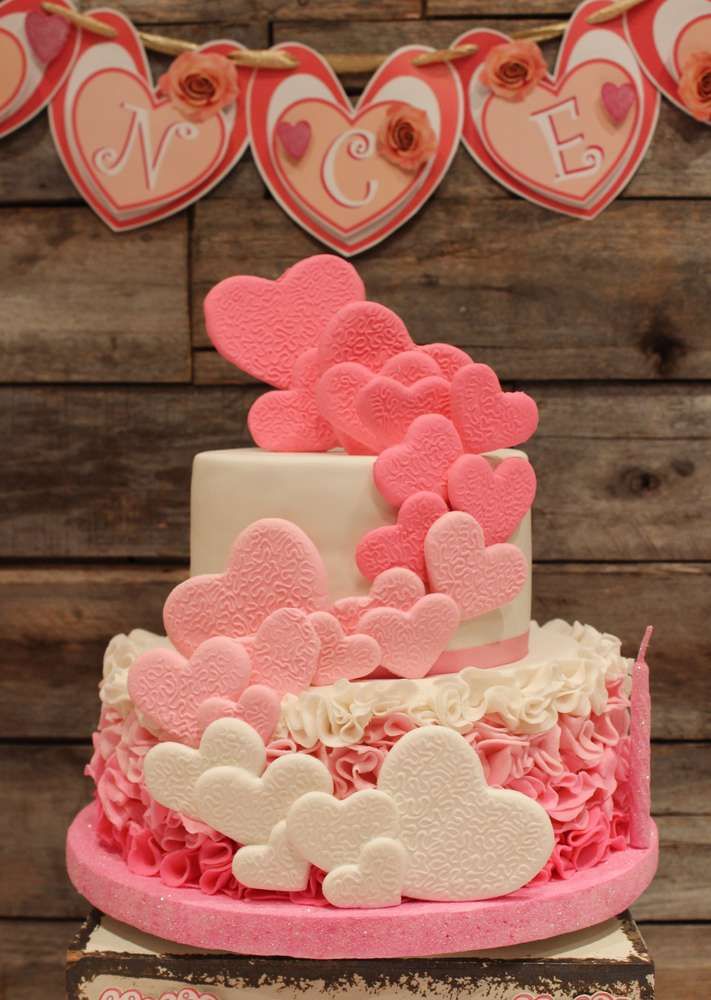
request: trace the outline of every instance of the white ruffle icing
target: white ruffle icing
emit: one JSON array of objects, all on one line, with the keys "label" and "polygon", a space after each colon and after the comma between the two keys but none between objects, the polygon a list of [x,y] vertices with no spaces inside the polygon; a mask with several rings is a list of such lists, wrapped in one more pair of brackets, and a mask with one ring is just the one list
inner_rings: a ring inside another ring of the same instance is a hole
[{"label": "white ruffle icing", "polygon": [[[559,713],[583,717],[606,710],[608,683],[629,675],[632,661],[620,655],[620,639],[577,622],[571,625],[558,618],[542,626],[532,621],[528,656],[512,664],[492,669],[466,668],[459,673],[415,680],[338,681],[335,685],[312,687],[298,695],[286,695],[282,703],[282,715],[274,738],[289,737],[307,749],[321,743],[332,748],[360,743],[371,719],[402,712],[419,725],[438,723],[466,733],[482,717],[497,715],[512,733],[535,733],[547,731],[557,722]],[[100,692],[101,703],[125,717],[132,707],[127,688],[128,669],[138,656],[152,648],[172,648],[169,639],[141,629],[136,629],[113,637],[106,650]]]},{"label": "white ruffle icing", "polygon": [[111,639],[106,649],[103,660],[103,677],[99,686],[99,696],[103,705],[114,710],[124,718],[132,708],[132,703],[128,694],[127,681],[129,667],[140,655],[149,650],[157,648],[173,648],[169,638],[141,629],[134,629],[128,634],[121,633]]},{"label": "white ruffle icing", "polygon": [[439,723],[465,733],[482,717],[497,715],[513,733],[534,733],[546,731],[556,723],[559,713],[580,716],[603,712],[607,704],[607,684],[629,674],[632,661],[621,656],[619,639],[582,624],[554,620],[541,627],[532,621],[529,655],[516,663],[493,669],[465,668],[461,673],[417,680],[338,681],[335,685],[312,688],[298,695],[285,696],[277,737],[289,737],[305,748],[321,743],[332,748],[360,743],[370,719],[396,712],[403,713],[419,725]]}]

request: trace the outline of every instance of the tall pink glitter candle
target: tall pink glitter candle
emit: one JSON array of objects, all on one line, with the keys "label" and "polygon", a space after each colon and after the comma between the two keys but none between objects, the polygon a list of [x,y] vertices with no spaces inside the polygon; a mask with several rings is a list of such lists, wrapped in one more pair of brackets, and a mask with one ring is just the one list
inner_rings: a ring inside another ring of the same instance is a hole
[{"label": "tall pink glitter candle", "polygon": [[650,814],[651,808],[651,704],[649,684],[649,669],[646,660],[646,654],[653,632],[653,626],[647,626],[633,669],[633,683],[631,699],[631,737],[629,782],[630,802],[630,846],[634,848],[647,849],[650,843],[652,822]]}]

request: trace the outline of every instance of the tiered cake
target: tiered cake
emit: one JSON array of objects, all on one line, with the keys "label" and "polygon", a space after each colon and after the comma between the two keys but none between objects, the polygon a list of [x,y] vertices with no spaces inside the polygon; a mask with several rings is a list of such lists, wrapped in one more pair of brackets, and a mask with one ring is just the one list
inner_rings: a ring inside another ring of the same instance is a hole
[{"label": "tiered cake", "polygon": [[[191,576],[168,596],[163,613],[167,639],[138,630],[113,638],[105,655],[101,715],[88,772],[97,784],[92,824],[96,855],[122,858],[127,876],[161,881],[174,905],[202,894],[257,908],[270,900],[343,910],[394,907],[405,914],[414,903],[548,898],[555,884],[583,878],[586,891],[609,878],[614,858],[654,847],[649,810],[649,724],[645,658],[625,659],[618,640],[587,625],[531,622],[531,509],[537,480],[521,446],[537,428],[537,405],[523,392],[503,392],[493,371],[447,343],[415,346],[400,318],[367,297],[353,266],[333,256],[319,256],[298,263],[274,283],[253,277],[231,277],[212,290],[204,304],[209,335],[224,358],[273,387],[253,404],[248,423],[258,448],[203,453],[194,460],[191,506]],[[510,940],[542,935],[534,926],[508,935]]]}]

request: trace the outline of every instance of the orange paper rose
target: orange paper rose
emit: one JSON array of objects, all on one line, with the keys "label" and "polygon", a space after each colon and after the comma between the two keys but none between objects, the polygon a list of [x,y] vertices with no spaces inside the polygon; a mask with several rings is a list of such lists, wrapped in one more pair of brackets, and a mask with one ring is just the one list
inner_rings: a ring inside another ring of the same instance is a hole
[{"label": "orange paper rose", "polygon": [[377,152],[390,162],[408,172],[416,172],[430,158],[437,148],[437,140],[425,111],[404,103],[396,103],[389,106],[385,119],[377,134]]},{"label": "orange paper rose", "polygon": [[711,121],[711,52],[693,52],[685,62],[680,76],[678,88],[680,100],[696,119],[703,121]]},{"label": "orange paper rose", "polygon": [[497,96],[510,101],[519,101],[524,99],[547,73],[547,67],[539,46],[534,42],[526,40],[498,44],[489,50],[486,57],[481,78],[483,84],[491,89]]},{"label": "orange paper rose", "polygon": [[236,68],[228,58],[219,54],[193,51],[181,53],[172,63],[168,71],[160,77],[158,87],[185,119],[195,122],[201,122],[215,115],[223,108],[236,100],[238,88]]}]

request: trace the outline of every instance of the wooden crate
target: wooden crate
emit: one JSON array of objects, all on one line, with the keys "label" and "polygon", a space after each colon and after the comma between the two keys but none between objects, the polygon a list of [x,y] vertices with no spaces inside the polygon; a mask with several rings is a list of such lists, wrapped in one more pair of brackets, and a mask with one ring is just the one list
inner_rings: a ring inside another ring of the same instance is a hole
[{"label": "wooden crate", "polygon": [[411,1000],[415,997],[460,1000],[654,1000],[654,965],[638,929],[629,913],[584,931],[528,945],[420,959],[348,960],[317,961],[275,957],[253,957],[203,951],[157,939],[95,912],[87,919],[67,955],[67,995],[70,1000],[238,1000],[317,1000],[364,1000],[377,992],[389,1000]]}]

